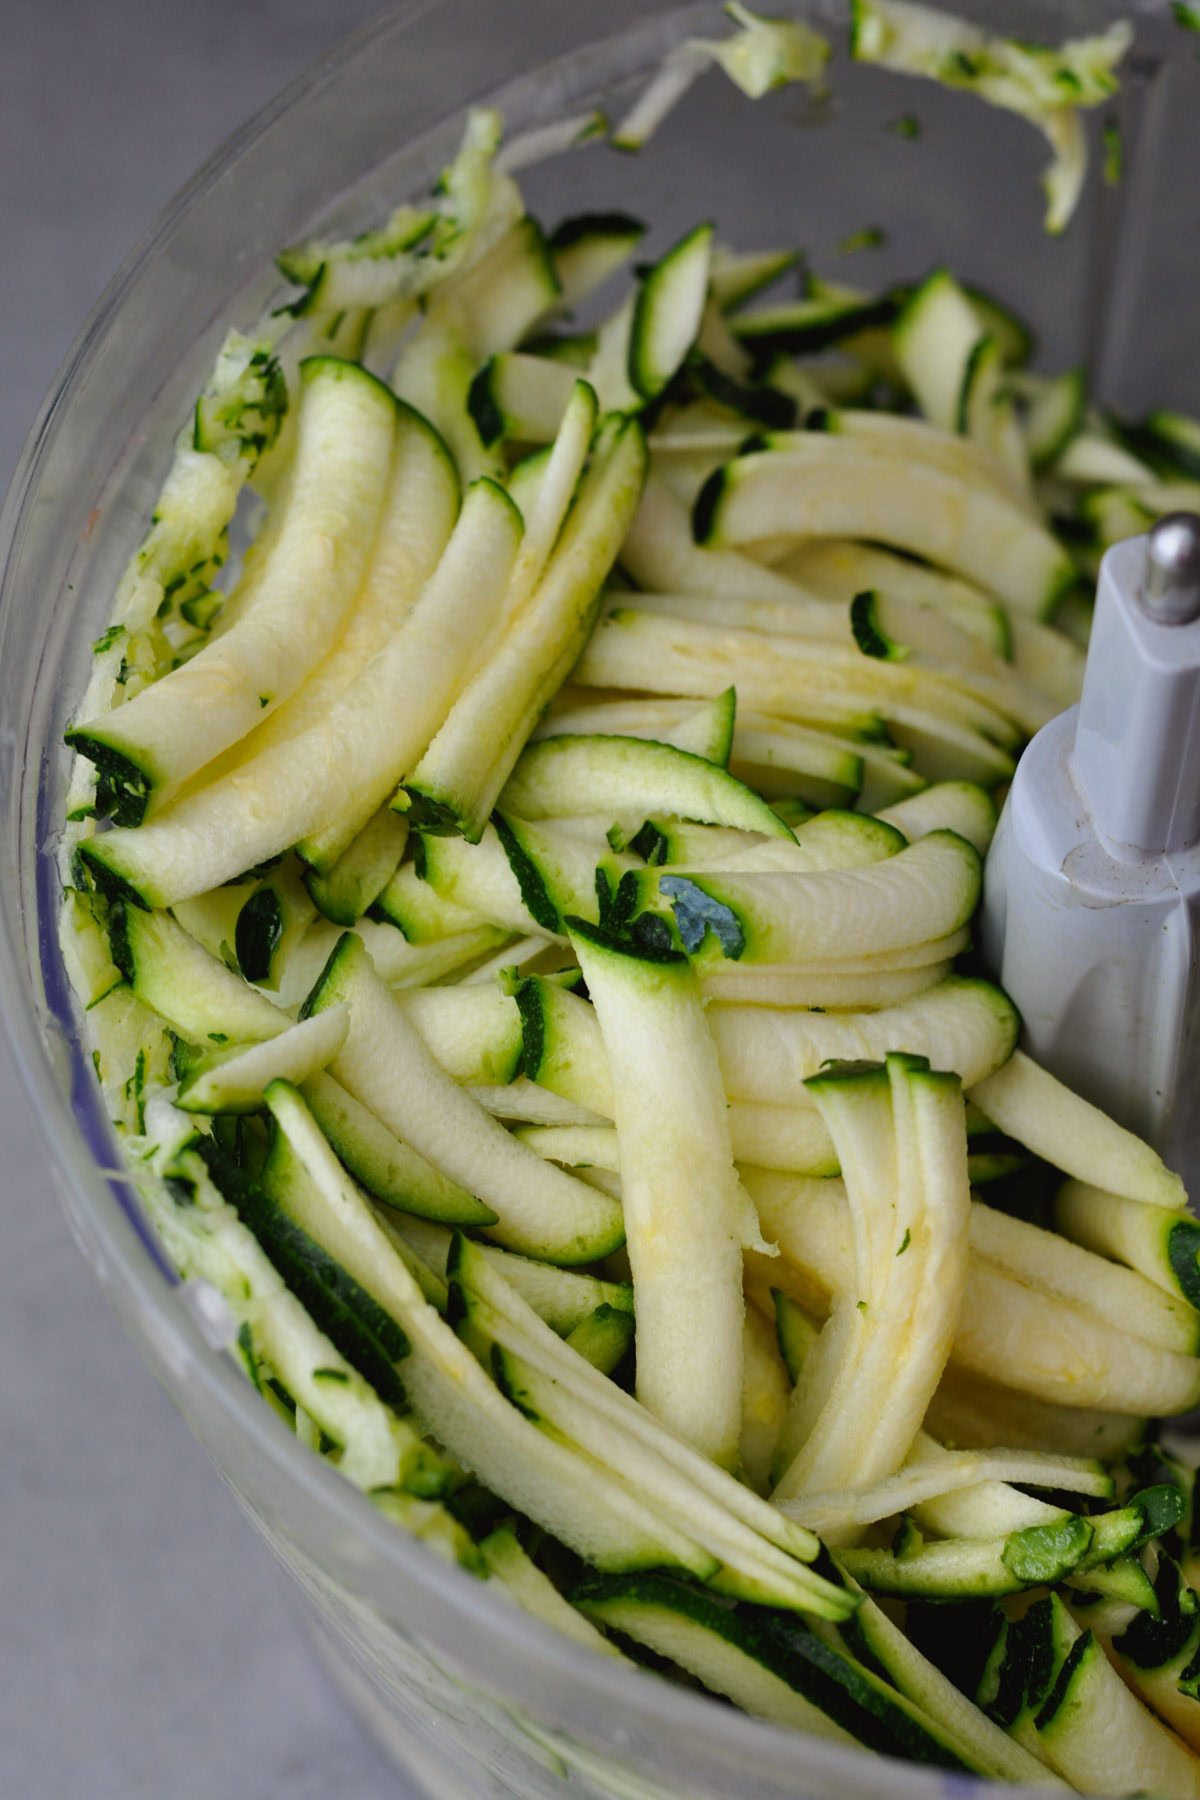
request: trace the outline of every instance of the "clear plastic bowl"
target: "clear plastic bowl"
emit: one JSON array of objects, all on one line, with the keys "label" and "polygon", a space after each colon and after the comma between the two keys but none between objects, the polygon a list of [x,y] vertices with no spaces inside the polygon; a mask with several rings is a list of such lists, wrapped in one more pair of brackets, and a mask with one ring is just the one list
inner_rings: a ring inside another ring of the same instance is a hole
[{"label": "clear plastic bowl", "polygon": [[[411,0],[325,59],[234,137],[178,197],[121,270],[73,348],[28,442],[0,526],[0,985],[10,1032],[68,1219],[128,1333],[271,1546],[305,1590],[331,1670],[369,1725],[430,1795],[538,1800],[562,1791],[635,1800],[754,1800],[982,1792],[982,1785],[789,1733],[575,1647],[407,1537],[286,1431],[214,1342],[199,1294],[175,1281],[139,1214],[99,1098],[54,939],[59,890],[52,852],[65,789],[61,737],[122,567],[144,528],[176,431],[228,325],[252,321],[277,289],[271,255],[317,224],[357,230],[428,184],[452,151],[467,103],[491,100],[516,130],[603,102],[617,112],[664,49],[685,34],[725,29],[718,6],[615,0],[600,8],[506,0],[502,34],[487,0]],[[834,102],[821,109],[793,90],[751,105],[717,73],[706,77],[638,159],[580,149],[521,176],[532,209],[548,218],[589,207],[625,206],[653,221],[652,248],[705,214],[738,246],[802,243],[825,273],[838,273],[834,245],[857,226],[886,225],[887,247],[846,265],[847,278],[875,284],[942,262],[1020,305],[1037,330],[1047,368],[1087,360],[1107,403],[1200,406],[1200,363],[1191,352],[1200,239],[1173,175],[1200,165],[1199,70],[1164,4],[1139,9],[1139,42],[1119,102],[1127,171],[1120,189],[1094,182],[1066,239],[1045,237],[1037,176],[1046,148],[1031,126],[970,99],[834,59]],[[1007,32],[1054,39],[1108,22],[1092,1],[962,7]],[[902,141],[887,123],[915,110],[925,125],[919,141]],[[813,9],[843,42],[844,13]]]}]

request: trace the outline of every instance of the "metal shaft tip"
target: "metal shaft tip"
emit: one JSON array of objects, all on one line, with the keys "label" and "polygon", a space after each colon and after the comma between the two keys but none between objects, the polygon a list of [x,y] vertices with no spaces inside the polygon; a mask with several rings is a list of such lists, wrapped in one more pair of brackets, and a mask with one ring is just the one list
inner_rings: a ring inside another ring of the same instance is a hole
[{"label": "metal shaft tip", "polygon": [[1145,570],[1140,597],[1142,609],[1157,622],[1168,624],[1186,624],[1200,616],[1200,515],[1183,510],[1163,515],[1148,535]]}]

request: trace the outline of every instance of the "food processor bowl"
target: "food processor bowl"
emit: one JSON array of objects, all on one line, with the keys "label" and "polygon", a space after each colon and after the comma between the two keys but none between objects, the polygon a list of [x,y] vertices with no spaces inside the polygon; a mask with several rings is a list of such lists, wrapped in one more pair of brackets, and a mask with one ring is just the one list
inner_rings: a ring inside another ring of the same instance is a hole
[{"label": "food processor bowl", "polygon": [[[728,28],[718,5],[616,0],[602,8],[507,0],[502,34],[487,0],[412,0],[328,56],[233,138],[178,197],[120,271],[71,351],[27,444],[0,526],[0,990],[21,1070],[68,1220],[130,1336],[272,1548],[304,1590],[327,1665],[369,1726],[431,1797],[548,1800],[564,1787],[597,1800],[790,1800],[982,1792],[972,1779],[897,1763],[761,1723],[708,1696],[592,1655],[519,1612],[504,1593],[443,1562],[392,1524],[285,1429],[223,1352],[219,1317],[202,1285],[176,1282],[143,1219],[101,1100],[55,939],[60,890],[54,852],[66,785],[62,736],[123,566],[142,534],[177,431],[225,333],[284,298],[271,256],[314,228],[356,232],[430,184],[455,148],[467,104],[495,103],[512,133],[601,105],[617,118],[670,44]],[[1029,123],[960,94],[847,61],[845,9],[831,4],[807,9],[838,45],[824,98],[788,88],[752,104],[716,70],[702,78],[637,158],[593,143],[521,172],[530,210],[548,221],[583,209],[624,207],[650,220],[652,254],[704,215],[735,248],[802,245],[823,275],[879,286],[941,263],[1018,306],[1034,327],[1045,368],[1086,362],[1107,405],[1200,408],[1191,308],[1200,273],[1199,221],[1184,210],[1183,173],[1200,165],[1200,69],[1166,5],[1141,5],[1117,109],[1125,146],[1124,181],[1107,187],[1095,169],[1076,219],[1062,239],[1045,235],[1039,175],[1047,147]],[[1117,8],[1017,1],[956,9],[1006,34],[1053,41],[1103,28]],[[865,225],[885,227],[885,242],[843,263],[835,246]],[[890,128],[908,112],[923,122],[915,138]]]}]

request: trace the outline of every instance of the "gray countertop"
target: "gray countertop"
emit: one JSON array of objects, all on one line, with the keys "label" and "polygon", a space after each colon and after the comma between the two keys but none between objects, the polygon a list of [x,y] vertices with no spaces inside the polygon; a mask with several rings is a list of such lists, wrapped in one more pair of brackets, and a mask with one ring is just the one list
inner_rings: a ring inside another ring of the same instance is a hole
[{"label": "gray countertop", "polygon": [[[128,1344],[72,1241],[52,1193],[41,1138],[0,1037],[0,1140],[4,1253],[0,1260],[0,1364],[5,1370],[0,1488],[0,1793],[56,1800],[207,1800],[226,1793],[244,1800],[408,1800],[415,1790],[385,1763],[323,1679],[284,1582],[187,1431]],[[120,261],[175,191],[227,134],[329,45],[379,11],[376,0],[6,0],[0,64],[0,214],[6,325],[0,344],[0,491],[7,486],[22,440],[70,342]]]}]

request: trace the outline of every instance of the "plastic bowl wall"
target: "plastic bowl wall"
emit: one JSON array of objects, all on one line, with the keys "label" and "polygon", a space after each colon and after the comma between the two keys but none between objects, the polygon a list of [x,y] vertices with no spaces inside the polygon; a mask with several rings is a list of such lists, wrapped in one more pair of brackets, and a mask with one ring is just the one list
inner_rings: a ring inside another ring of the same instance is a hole
[{"label": "plastic bowl wall", "polygon": [[[285,1431],[210,1338],[195,1294],[173,1282],[138,1214],[95,1086],[54,941],[59,887],[52,853],[65,784],[61,736],[121,569],[144,529],[175,433],[228,325],[250,323],[278,289],[270,256],[318,223],[357,230],[430,183],[453,149],[467,103],[493,100],[517,130],[603,101],[616,112],[664,48],[684,34],[724,30],[720,8],[612,0],[604,7],[505,0],[502,32],[486,0],[431,0],[390,14],[309,73],[230,142],[179,197],[126,264],[76,344],[29,440],[0,528],[0,992],[32,1105],[46,1132],[55,1180],[74,1232],[135,1343],[264,1535],[309,1596],[332,1667],[369,1723],[433,1794],[536,1800],[570,1787],[581,1795],[762,1800],[823,1796],[968,1794],[978,1784],[880,1760],[760,1724],[723,1705],[595,1657],[526,1619],[504,1598],[414,1544]],[[623,206],[653,221],[652,250],[704,215],[735,245],[804,244],[824,274],[842,273],[833,247],[857,226],[886,224],[887,247],[845,265],[846,278],[873,284],[942,262],[1021,305],[1039,331],[1047,368],[1088,357],[1112,403],[1200,405],[1200,377],[1183,296],[1196,292],[1200,234],[1178,229],[1168,172],[1197,166],[1200,109],[1185,103],[1196,71],[1158,11],[1140,19],[1146,55],[1121,102],[1132,169],[1120,191],[1093,185],[1077,223],[1061,242],[1044,236],[1037,176],[1046,148],[1028,124],[929,86],[834,62],[830,105],[787,91],[752,106],[717,73],[706,78],[639,159],[584,148],[521,176],[532,210],[549,219],[589,207]],[[1051,38],[1098,26],[1095,5],[973,8],[1002,29]],[[910,143],[886,128],[904,110],[921,113],[923,135]],[[1158,246],[1153,272],[1140,254],[1146,241]],[[824,19],[844,39],[843,15]]]}]

